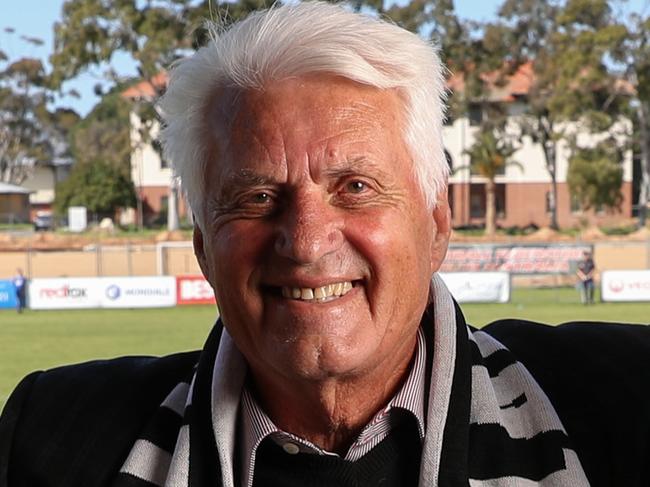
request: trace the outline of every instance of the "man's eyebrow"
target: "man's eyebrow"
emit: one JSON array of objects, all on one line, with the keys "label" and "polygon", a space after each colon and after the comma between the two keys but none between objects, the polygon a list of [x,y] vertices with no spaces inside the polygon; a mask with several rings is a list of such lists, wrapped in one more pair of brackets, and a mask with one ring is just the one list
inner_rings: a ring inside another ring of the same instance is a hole
[{"label": "man's eyebrow", "polygon": [[271,178],[247,169],[240,169],[240,170],[226,174],[224,180],[226,186],[259,186],[277,183]]},{"label": "man's eyebrow", "polygon": [[372,160],[364,156],[351,159],[343,160],[339,162],[332,163],[324,172],[329,177],[338,177],[354,175],[364,175],[378,177],[383,179],[389,177],[389,173]]}]

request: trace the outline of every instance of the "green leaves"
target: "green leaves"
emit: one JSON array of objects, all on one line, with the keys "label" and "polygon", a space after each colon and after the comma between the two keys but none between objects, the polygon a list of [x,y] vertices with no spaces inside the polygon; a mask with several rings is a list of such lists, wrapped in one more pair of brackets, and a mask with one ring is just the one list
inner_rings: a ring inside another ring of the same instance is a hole
[{"label": "green leaves", "polygon": [[623,172],[619,156],[612,143],[605,141],[594,148],[584,149],[578,149],[569,161],[569,168],[567,179],[571,193],[577,197],[583,210],[619,207],[623,199],[621,191]]},{"label": "green leaves", "polygon": [[130,180],[110,163],[100,160],[94,160],[87,163],[77,163],[66,180],[57,185],[56,192],[55,208],[58,213],[64,213],[69,206],[85,206],[89,211],[101,216],[113,216],[116,209],[120,207],[135,207],[136,200],[134,187]]}]

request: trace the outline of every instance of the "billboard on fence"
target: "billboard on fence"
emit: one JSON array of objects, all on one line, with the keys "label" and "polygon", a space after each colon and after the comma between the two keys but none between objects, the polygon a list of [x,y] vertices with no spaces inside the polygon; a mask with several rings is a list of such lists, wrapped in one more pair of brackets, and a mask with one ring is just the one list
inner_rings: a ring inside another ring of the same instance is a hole
[{"label": "billboard on fence", "polygon": [[459,302],[492,302],[505,303],[510,300],[510,274],[506,272],[468,272],[450,273],[447,272],[439,274],[449,289],[454,298]]},{"label": "billboard on fence", "polygon": [[592,251],[591,245],[577,244],[546,244],[516,245],[486,244],[464,245],[450,245],[441,268],[441,272],[486,272],[501,271],[513,274],[571,274],[575,272],[575,263],[581,259],[583,251]]},{"label": "billboard on fence", "polygon": [[94,308],[100,307],[102,287],[98,278],[46,278],[31,280],[28,285],[28,301],[30,309],[71,309]]},{"label": "billboard on fence", "polygon": [[177,276],[176,279],[177,304],[181,305],[202,304],[213,304],[216,302],[213,290],[210,285],[203,276],[197,275],[191,276]]},{"label": "billboard on fence", "polygon": [[97,278],[101,282],[102,294],[100,306],[106,308],[138,308],[161,307],[170,307],[176,305],[176,279],[172,276],[161,276],[159,277],[147,277]]},{"label": "billboard on fence", "polygon": [[28,287],[29,307],[36,310],[53,309],[112,308],[168,307],[176,305],[176,281],[174,277],[168,276],[160,277],[131,277],[67,278],[35,279],[31,280]]},{"label": "billboard on fence", "polygon": [[15,288],[13,282],[10,280],[0,280],[0,309],[5,308],[17,308],[17,302]]},{"label": "billboard on fence", "polygon": [[650,270],[629,270],[627,271],[605,271],[601,273],[601,299],[604,301],[650,301]]}]

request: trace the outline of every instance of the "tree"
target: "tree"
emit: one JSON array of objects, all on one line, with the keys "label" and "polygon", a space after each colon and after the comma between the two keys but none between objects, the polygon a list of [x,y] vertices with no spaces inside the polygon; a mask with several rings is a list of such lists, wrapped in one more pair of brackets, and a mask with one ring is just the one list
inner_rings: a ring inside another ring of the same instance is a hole
[{"label": "tree", "polygon": [[[36,164],[69,158],[69,148],[67,142],[67,135],[71,127],[78,121],[79,117],[73,110],[60,108],[53,109],[49,108],[53,93],[50,86],[50,79],[40,60],[27,57],[11,61],[4,52],[0,51],[0,181],[19,184],[30,176]],[[36,37],[21,35],[19,42],[26,42],[35,46],[43,45],[43,41]],[[10,35],[16,34],[15,29],[8,27],[3,30]],[[78,96],[77,92],[71,91],[69,95]]]},{"label": "tree", "polygon": [[[118,0],[110,3],[100,0],[67,0],[63,5],[61,21],[55,25],[54,52],[50,59],[53,66],[52,85],[58,89],[66,81],[91,68],[105,68],[115,54],[126,54],[134,60],[141,78],[149,79],[167,68],[175,60],[205,43],[208,37],[202,21],[206,18],[219,18],[225,23],[239,18],[251,11],[269,5],[265,0],[243,0],[237,3],[220,3],[207,0],[199,2],[192,0],[158,0],[154,2],[141,2],[137,0]],[[102,134],[94,145],[96,149],[102,149],[102,142],[113,143],[119,140],[123,148],[130,148],[130,143],[122,144],[124,132],[120,133],[117,128],[123,118],[123,113],[114,99],[111,103],[114,110],[103,110],[102,113],[115,115],[115,119],[111,121],[100,114],[78,131],[74,139],[79,147],[79,142]],[[161,120],[154,106],[157,96],[149,100],[142,100],[134,108],[141,120],[141,140],[146,143],[151,141],[150,129]],[[112,85],[108,93],[115,93],[118,87],[123,86],[130,80],[109,68],[102,76]],[[125,160],[121,154],[108,155],[104,154],[90,155],[86,158],[98,157],[106,161]],[[172,185],[170,189],[172,196],[170,203],[174,205],[176,188]],[[109,137],[101,128],[109,128]],[[161,95],[164,88],[160,86],[157,95]]]},{"label": "tree", "polygon": [[578,198],[583,210],[606,208],[618,208],[622,200],[621,188],[623,177],[623,171],[620,162],[620,152],[611,149],[615,146],[609,141],[605,141],[592,148],[585,148],[577,149],[569,161],[569,168],[567,179],[571,194]]},{"label": "tree", "polygon": [[466,152],[470,157],[470,166],[456,168],[456,170],[470,169],[486,179],[485,190],[485,203],[486,207],[485,222],[485,235],[494,236],[496,232],[496,176],[503,174],[507,166],[515,165],[522,169],[521,163],[509,160],[515,151],[514,146],[502,135],[498,136],[492,128],[480,130],[476,135],[475,142]]},{"label": "tree", "polygon": [[[551,180],[550,212],[551,216],[550,227],[557,229],[557,169],[558,145],[571,139],[575,133],[576,128],[585,132],[601,133],[612,128],[620,110],[618,104],[616,79],[609,73],[606,62],[611,46],[624,36],[624,30],[614,22],[611,10],[606,0],[569,0],[560,7],[547,0],[519,2],[515,0],[507,0],[499,13],[501,20],[510,30],[504,28],[503,32],[508,33],[506,44],[511,44],[510,57],[519,63],[530,58],[533,62],[533,81],[528,96],[529,111],[526,116],[519,119],[522,135],[530,137],[542,147],[547,169]],[[519,43],[512,40],[523,32],[534,33],[523,36]],[[537,4],[533,9],[529,3]]]},{"label": "tree", "polygon": [[[38,59],[23,58],[9,63],[0,72],[0,181],[15,184],[20,184],[31,175],[35,164],[42,162],[48,162],[57,157],[63,157],[67,154],[66,132],[79,117],[73,111],[61,109],[50,111],[47,106],[49,99],[49,91],[47,87],[47,79],[42,63]],[[0,58],[7,61],[6,55]]]},{"label": "tree", "polygon": [[634,121],[636,129],[635,134],[635,142],[639,150],[641,166],[641,179],[639,187],[638,216],[638,227],[645,227],[648,216],[648,206],[650,202],[650,16],[644,17],[638,14],[631,14],[625,23],[625,35],[621,42],[612,49],[612,56],[621,68],[627,81],[634,87],[634,92],[630,98],[631,117]]},{"label": "tree", "polygon": [[131,207],[135,205],[135,192],[132,182],[120,170],[110,163],[102,160],[95,160],[87,163],[76,164],[72,170],[68,179],[58,184],[56,189],[55,210],[61,215],[71,206],[84,206],[98,217],[108,216],[113,218],[118,208],[125,207]]},{"label": "tree", "polygon": [[103,96],[101,100],[84,119],[78,122],[72,129],[70,135],[71,151],[78,164],[90,164],[94,161],[101,160],[109,164],[125,177],[130,180],[130,159],[131,149],[129,111],[130,107],[129,103],[120,96],[120,88],[116,87],[113,91]]}]

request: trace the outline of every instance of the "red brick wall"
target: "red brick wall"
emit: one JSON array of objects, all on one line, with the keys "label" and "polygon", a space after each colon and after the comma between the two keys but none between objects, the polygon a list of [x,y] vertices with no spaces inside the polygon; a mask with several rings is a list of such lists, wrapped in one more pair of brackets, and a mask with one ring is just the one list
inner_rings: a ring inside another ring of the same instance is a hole
[{"label": "red brick wall", "polygon": [[[522,227],[532,224],[542,227],[550,225],[550,217],[546,210],[546,193],[550,191],[550,183],[511,183],[505,185],[505,215],[498,219],[498,224],[503,227],[517,226]],[[592,211],[581,213],[571,213],[569,189],[567,183],[558,183],[558,224],[564,228],[578,226],[584,222],[602,225],[615,225],[620,224],[621,220],[631,218],[632,210],[632,183],[624,182],[622,188],[623,200],[620,210],[596,213]],[[452,207],[452,223],[455,227],[469,225],[480,225],[484,223],[484,218],[470,216],[471,185],[466,183],[450,184],[450,203]]]}]

